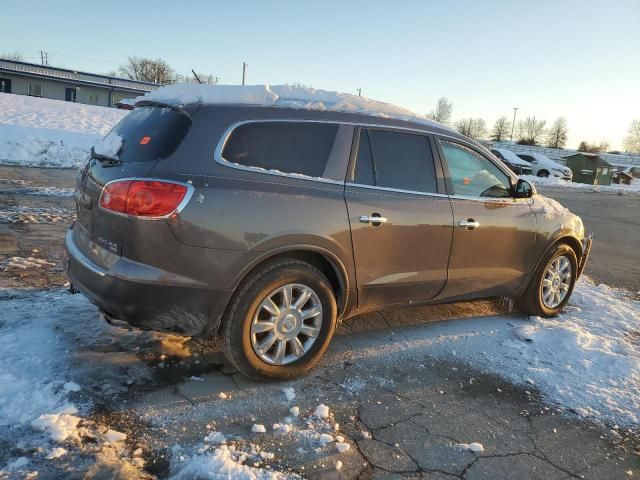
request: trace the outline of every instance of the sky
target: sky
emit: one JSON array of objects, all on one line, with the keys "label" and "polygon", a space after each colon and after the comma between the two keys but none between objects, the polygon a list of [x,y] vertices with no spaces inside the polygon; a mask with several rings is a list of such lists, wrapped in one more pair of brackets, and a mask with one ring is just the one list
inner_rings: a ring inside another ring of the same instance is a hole
[{"label": "sky", "polygon": [[162,58],[180,73],[189,74],[191,69],[220,77],[220,84],[240,84],[243,61],[247,63],[247,84],[297,83],[316,88],[354,93],[360,88],[363,96],[394,103],[424,115],[434,108],[439,97],[446,96],[453,104],[453,120],[468,117],[482,117],[490,127],[499,116],[513,117],[513,107],[518,107],[517,119],[533,116],[550,124],[561,115],[568,120],[570,149],[583,140],[593,142],[608,141],[613,149],[619,148],[633,118],[640,118],[640,0],[486,1],[305,1],[130,1],[112,0],[108,2],[23,0],[2,3],[3,37],[0,53],[19,51],[27,61],[40,62],[40,50],[47,51],[52,65],[99,73],[115,70],[131,56]]}]

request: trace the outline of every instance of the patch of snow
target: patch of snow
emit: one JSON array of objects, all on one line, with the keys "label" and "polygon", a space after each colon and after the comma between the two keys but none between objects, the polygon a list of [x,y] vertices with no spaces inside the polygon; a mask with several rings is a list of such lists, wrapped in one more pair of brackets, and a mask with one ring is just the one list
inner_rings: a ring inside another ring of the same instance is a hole
[{"label": "patch of snow", "polygon": [[556,177],[539,177],[532,175],[521,175],[520,178],[524,179],[533,184],[546,187],[559,187],[590,192],[595,192],[612,193],[622,195],[640,195],[640,179],[634,179],[630,185],[622,184],[600,185],[593,185],[585,184],[569,181]]},{"label": "patch of snow", "polygon": [[48,266],[52,266],[56,264],[46,261],[46,260],[33,257],[10,257],[2,262],[2,271],[19,270],[25,270],[31,268],[40,268]]},{"label": "patch of snow", "polygon": [[252,457],[264,460],[272,459],[274,455],[267,452],[246,452],[233,445],[221,445],[213,451],[209,451],[195,455],[185,460],[175,468],[176,472],[170,477],[174,480],[234,479],[259,480],[283,480],[289,478],[297,478],[297,475],[288,475],[275,471],[249,466],[244,463]]},{"label": "patch of snow", "polygon": [[290,412],[294,417],[298,417],[300,415],[300,411],[299,407],[295,406],[290,408]]},{"label": "patch of snow", "polygon": [[226,439],[224,435],[220,432],[215,431],[211,431],[204,439],[204,441],[208,443],[215,444],[220,444],[225,443]]},{"label": "patch of snow", "polygon": [[123,442],[127,439],[127,435],[121,432],[112,429],[108,429],[107,432],[104,433],[103,437],[106,443],[111,443]]},{"label": "patch of snow", "polygon": [[61,447],[58,447],[54,448],[47,454],[46,459],[50,460],[55,459],[62,457],[67,454],[67,450]]},{"label": "patch of snow", "polygon": [[339,453],[343,453],[350,449],[350,444],[344,442],[340,442],[335,444],[336,447],[339,452]]},{"label": "patch of snow", "polygon": [[[518,385],[535,384],[547,401],[564,407],[591,419],[624,426],[636,426],[640,424],[640,336],[640,303],[624,291],[596,284],[583,275],[577,285],[569,303],[561,314],[554,318],[529,317],[522,320],[512,319],[506,322],[500,317],[465,320],[464,324],[457,325],[450,323],[443,328],[446,333],[429,345],[429,351],[439,357],[450,357],[453,347],[457,350],[456,361],[462,360],[482,370],[497,374]],[[475,335],[453,335],[462,328],[466,331],[475,331]]]},{"label": "patch of snow", "polygon": [[465,451],[470,451],[475,453],[479,453],[484,451],[484,448],[482,444],[474,442],[475,443],[467,444],[457,444],[455,447]]},{"label": "patch of snow", "polygon": [[343,465],[342,461],[338,460],[335,464],[336,471],[337,469],[338,471],[342,469]]},{"label": "patch of snow", "polygon": [[291,402],[296,396],[295,389],[292,387],[283,387],[282,390],[284,394],[287,401],[287,402]]},{"label": "patch of snow", "polygon": [[319,442],[321,445],[325,445],[334,441],[334,438],[330,435],[325,433],[321,433],[319,437]]},{"label": "patch of snow", "polygon": [[76,168],[86,160],[91,146],[109,131],[128,112],[123,110],[27,96],[23,95],[0,93],[0,164],[24,166],[67,168]]},{"label": "patch of snow", "polygon": [[315,416],[322,419],[326,419],[329,417],[330,411],[329,407],[323,404],[319,404],[314,413],[314,417]]},{"label": "patch of snow", "polygon": [[290,85],[259,85],[249,86],[227,85],[207,85],[178,84],[163,87],[137,98],[136,101],[154,101],[181,106],[189,104],[218,104],[223,105],[236,104],[319,110],[328,110],[353,113],[359,113],[427,124],[450,130],[450,128],[401,107],[387,103],[351,94]]},{"label": "patch of snow", "polygon": [[63,386],[64,390],[67,392],[78,392],[81,390],[81,386],[74,382],[66,382]]},{"label": "patch of snow", "polygon": [[57,413],[45,414],[41,415],[36,419],[31,422],[32,427],[46,432],[50,435],[51,439],[57,442],[63,442],[69,438],[77,438],[77,428],[81,418],[75,415],[78,410],[74,407],[68,407]]},{"label": "patch of snow", "polygon": [[204,379],[200,377],[195,376],[191,376],[188,380],[194,382],[205,382],[205,379]]},{"label": "patch of snow", "polygon": [[266,433],[266,429],[264,425],[260,424],[254,424],[251,429],[252,432],[255,433]]},{"label": "patch of snow", "polygon": [[550,219],[570,213],[568,209],[555,200],[541,195],[536,195],[534,199],[534,207],[538,207],[541,209],[535,212],[543,215],[547,218]]},{"label": "patch of snow", "polygon": [[227,394],[224,392],[220,392],[218,395],[219,398],[224,400],[228,398]]},{"label": "patch of snow", "polygon": [[94,151],[97,155],[105,156],[109,158],[117,158],[118,155],[123,145],[123,138],[118,134],[113,131],[105,137],[100,139],[93,145]]}]

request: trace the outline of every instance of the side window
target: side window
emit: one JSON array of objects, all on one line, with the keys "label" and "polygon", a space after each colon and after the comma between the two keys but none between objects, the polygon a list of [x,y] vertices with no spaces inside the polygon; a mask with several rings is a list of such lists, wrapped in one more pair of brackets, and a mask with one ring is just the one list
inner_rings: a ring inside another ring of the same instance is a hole
[{"label": "side window", "polygon": [[509,197],[511,189],[510,178],[488,159],[471,149],[459,144],[441,140],[442,149],[449,168],[454,194],[479,197]]},{"label": "side window", "polygon": [[530,163],[534,161],[534,159],[532,156],[523,154],[519,154],[518,156],[522,159]]},{"label": "side window", "polygon": [[355,171],[355,183],[429,193],[437,193],[437,183],[433,158],[428,138],[422,135],[410,134],[380,130],[363,130],[361,134]]},{"label": "side window", "polygon": [[496,150],[491,150],[491,153],[495,155],[498,158],[504,160],[504,158],[500,152]]},{"label": "side window", "polygon": [[286,173],[301,174],[317,178],[322,176],[336,136],[338,125],[312,122],[281,122],[275,121],[248,123],[240,126],[233,130],[222,151],[222,157],[229,162]]}]

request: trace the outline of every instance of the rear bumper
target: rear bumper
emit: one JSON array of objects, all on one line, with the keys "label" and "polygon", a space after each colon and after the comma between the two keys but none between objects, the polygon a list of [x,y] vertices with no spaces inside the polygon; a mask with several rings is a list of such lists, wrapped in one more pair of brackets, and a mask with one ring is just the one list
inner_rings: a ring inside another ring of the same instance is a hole
[{"label": "rear bumper", "polygon": [[107,269],[99,266],[80,250],[74,240],[73,225],[68,231],[65,238],[65,248],[67,255],[67,274],[73,288],[78,290],[110,317],[127,322],[133,326],[145,329],[171,332],[188,335],[197,335],[206,330],[213,307],[224,293],[209,288],[190,279],[121,257]]},{"label": "rear bumper", "polygon": [[577,274],[577,278],[579,278],[586,264],[591,251],[592,243],[592,234],[590,234],[582,240],[583,247],[582,251],[582,255],[579,261]]}]

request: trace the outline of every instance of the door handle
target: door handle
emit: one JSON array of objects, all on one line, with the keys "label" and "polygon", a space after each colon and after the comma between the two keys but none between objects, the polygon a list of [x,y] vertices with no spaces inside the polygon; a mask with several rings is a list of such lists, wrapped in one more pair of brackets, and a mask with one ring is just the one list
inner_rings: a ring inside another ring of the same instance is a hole
[{"label": "door handle", "polygon": [[480,225],[480,223],[471,219],[469,219],[465,221],[458,221],[458,226],[461,227],[471,229],[478,228]]},{"label": "door handle", "polygon": [[374,226],[378,226],[376,224],[388,223],[388,219],[377,214],[370,215],[372,216],[363,215],[359,217],[359,221],[362,223],[366,223],[373,224]]}]

